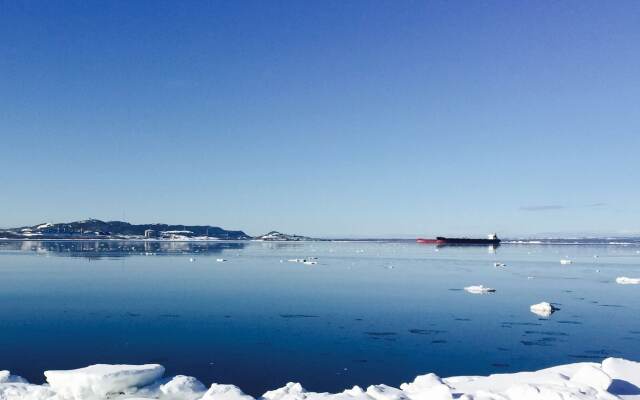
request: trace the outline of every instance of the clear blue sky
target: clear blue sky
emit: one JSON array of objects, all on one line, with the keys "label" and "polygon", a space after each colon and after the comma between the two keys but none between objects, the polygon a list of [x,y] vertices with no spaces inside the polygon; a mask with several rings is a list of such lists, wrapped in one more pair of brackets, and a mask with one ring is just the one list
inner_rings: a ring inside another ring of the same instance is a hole
[{"label": "clear blue sky", "polygon": [[578,232],[640,232],[640,2],[636,1],[254,1],[0,1],[0,227],[90,218],[215,225],[259,234],[272,229],[302,234],[373,235],[420,234]]}]

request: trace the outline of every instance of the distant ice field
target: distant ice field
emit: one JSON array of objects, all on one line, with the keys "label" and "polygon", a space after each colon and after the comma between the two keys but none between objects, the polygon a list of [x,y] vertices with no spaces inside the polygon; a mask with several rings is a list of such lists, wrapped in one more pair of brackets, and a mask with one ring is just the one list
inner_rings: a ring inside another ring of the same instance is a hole
[{"label": "distant ice field", "polygon": [[[116,364],[163,364],[167,375],[187,374],[205,382],[233,383],[254,397],[290,381],[301,382],[307,390],[338,392],[357,384],[364,387],[380,383],[396,386],[428,371],[443,376],[478,375],[540,369],[555,365],[582,362],[599,362],[610,356],[640,361],[640,285],[616,283],[617,277],[640,278],[640,245],[571,245],[505,244],[495,249],[484,247],[437,247],[406,242],[313,242],[293,243],[251,242],[189,243],[11,241],[0,243],[0,367],[38,384],[46,380],[41,371],[71,369],[97,363]],[[530,307],[543,302],[551,303],[555,311],[546,317],[531,311]],[[496,292],[463,290],[478,285]]]}]

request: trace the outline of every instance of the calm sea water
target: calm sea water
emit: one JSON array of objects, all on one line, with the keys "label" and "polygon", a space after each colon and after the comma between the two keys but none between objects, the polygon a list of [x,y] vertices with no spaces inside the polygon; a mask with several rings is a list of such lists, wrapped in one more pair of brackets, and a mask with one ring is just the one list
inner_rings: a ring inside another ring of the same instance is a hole
[{"label": "calm sea water", "polygon": [[[162,363],[168,374],[191,374],[205,383],[233,383],[254,396],[296,380],[312,391],[337,391],[356,384],[386,383],[396,385],[428,371],[442,376],[480,374],[544,368],[553,364],[601,359],[610,355],[640,360],[640,285],[616,285],[617,276],[640,277],[640,246],[591,245],[502,245],[494,251],[485,247],[436,247],[411,243],[215,243],[211,244],[106,242],[0,242],[0,366],[35,382],[42,382],[44,369],[71,369],[95,363]],[[546,319],[529,312],[530,305],[542,301],[554,302],[561,310]],[[460,289],[477,283],[498,289],[494,295],[472,295]],[[318,265],[291,263],[288,258],[319,257]],[[575,263],[561,266],[559,260],[568,257]],[[493,262],[506,262],[507,268],[495,268]]]}]

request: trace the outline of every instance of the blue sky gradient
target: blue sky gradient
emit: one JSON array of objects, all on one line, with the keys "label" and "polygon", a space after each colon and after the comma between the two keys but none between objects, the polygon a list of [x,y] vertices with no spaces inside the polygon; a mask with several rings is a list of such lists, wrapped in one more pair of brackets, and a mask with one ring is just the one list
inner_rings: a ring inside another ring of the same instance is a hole
[{"label": "blue sky gradient", "polygon": [[212,224],[258,234],[272,229],[314,235],[482,234],[494,231],[507,235],[553,232],[640,233],[640,75],[640,1],[563,1],[470,1],[466,2],[378,1],[165,1],[0,1],[0,227],[90,218],[193,224]]}]

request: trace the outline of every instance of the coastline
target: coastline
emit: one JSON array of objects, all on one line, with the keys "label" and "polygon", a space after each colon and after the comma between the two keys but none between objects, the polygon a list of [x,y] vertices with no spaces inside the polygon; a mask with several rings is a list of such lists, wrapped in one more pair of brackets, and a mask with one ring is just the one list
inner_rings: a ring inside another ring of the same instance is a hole
[{"label": "coastline", "polygon": [[[618,358],[606,358],[601,363],[585,362],[560,365],[532,372],[519,372],[479,376],[458,376],[442,378],[432,373],[417,376],[412,382],[400,384],[398,388],[381,384],[369,386],[365,389],[355,386],[340,393],[307,392],[300,383],[287,383],[284,387],[266,392],[257,399],[264,400],[322,400],[326,399],[389,400],[407,399],[412,400],[490,399],[513,400],[577,399],[586,400],[624,399],[629,400],[640,400],[640,363]],[[30,384],[24,379],[7,371],[0,371],[0,399],[54,400],[146,399],[223,400],[254,400],[252,396],[246,394],[235,385],[213,383],[208,388],[196,378],[182,375],[178,375],[171,378],[163,378],[165,368],[160,364],[126,365],[95,364],[88,367],[72,370],[44,371],[48,383],[42,385]]]}]

